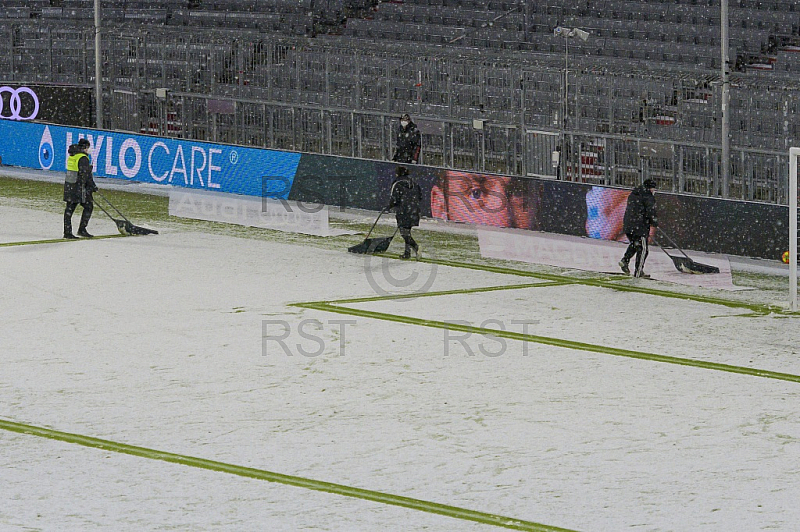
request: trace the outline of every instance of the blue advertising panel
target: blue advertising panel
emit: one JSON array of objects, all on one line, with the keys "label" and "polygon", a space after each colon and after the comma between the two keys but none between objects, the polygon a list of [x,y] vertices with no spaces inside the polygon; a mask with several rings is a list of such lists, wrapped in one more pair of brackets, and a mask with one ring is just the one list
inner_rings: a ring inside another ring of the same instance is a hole
[{"label": "blue advertising panel", "polygon": [[69,146],[84,137],[91,142],[90,154],[95,176],[255,196],[265,196],[287,199],[302,155],[296,153],[131,134],[34,123],[1,120],[0,125],[0,155],[5,164],[42,170],[65,171]]},{"label": "blue advertising panel", "polygon": [[[38,169],[65,171],[68,146],[85,137],[92,143],[91,156],[97,176],[223,192],[377,210],[386,206],[397,164],[333,156],[305,154],[294,153],[192,141],[7,120],[0,120],[0,156],[5,164]],[[422,215],[474,224],[527,229],[613,240],[622,239],[622,216],[629,191],[578,183],[522,178],[413,165],[407,168],[423,189]],[[686,249],[779,260],[788,242],[787,206],[700,197],[656,191],[660,226]]]}]

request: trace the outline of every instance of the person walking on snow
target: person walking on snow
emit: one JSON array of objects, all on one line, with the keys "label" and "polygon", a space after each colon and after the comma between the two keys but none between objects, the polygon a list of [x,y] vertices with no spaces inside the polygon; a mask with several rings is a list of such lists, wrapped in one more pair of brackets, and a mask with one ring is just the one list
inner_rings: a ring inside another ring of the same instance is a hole
[{"label": "person walking on snow", "polygon": [[650,277],[644,273],[644,267],[648,252],[648,240],[650,236],[651,227],[658,227],[658,222],[656,212],[656,204],[653,192],[656,187],[656,182],[652,179],[646,179],[643,184],[633,190],[628,197],[623,222],[623,229],[630,243],[619,263],[621,270],[626,274],[630,274],[629,263],[631,258],[636,254],[634,277]]},{"label": "person walking on snow", "polygon": [[86,139],[80,139],[78,143],[69,146],[68,151],[67,169],[64,187],[63,199],[66,203],[64,215],[64,239],[74,239],[78,238],[72,233],[72,216],[79,203],[83,209],[77,234],[82,237],[89,238],[94,237],[86,230],[93,211],[93,192],[99,190],[93,179],[91,162],[87,153],[90,147],[90,142]]},{"label": "person walking on snow", "polygon": [[403,114],[400,119],[400,127],[397,132],[396,141],[396,148],[392,160],[401,163],[411,163],[418,164],[421,148],[421,134],[417,127],[408,114]]},{"label": "person walking on snow", "polygon": [[405,251],[399,258],[410,259],[412,249],[417,259],[419,258],[419,246],[412,237],[411,232],[412,227],[419,225],[420,215],[420,206],[422,194],[420,187],[409,174],[408,169],[402,166],[397,166],[396,177],[392,185],[390,203],[386,210],[396,209],[396,221],[399,232],[405,243]]}]

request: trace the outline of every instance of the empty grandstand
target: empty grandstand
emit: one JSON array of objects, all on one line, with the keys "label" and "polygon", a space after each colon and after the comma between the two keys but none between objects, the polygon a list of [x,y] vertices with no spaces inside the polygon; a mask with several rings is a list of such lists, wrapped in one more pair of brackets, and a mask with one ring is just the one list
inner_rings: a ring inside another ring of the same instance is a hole
[{"label": "empty grandstand", "polygon": [[[800,144],[800,125],[797,120],[800,60],[800,1],[730,0],[731,140],[730,179],[723,182],[721,170],[721,53],[720,2],[716,0],[582,0],[532,1],[414,0],[383,2],[365,0],[101,0],[104,124],[114,129],[363,158],[390,159],[397,115],[409,111],[423,132],[423,163],[446,167],[630,186],[647,174],[669,191],[785,203],[787,147]],[[94,0],[0,0],[0,78],[7,83],[66,83],[87,86],[94,84]],[[556,27],[579,28],[588,33],[586,40],[554,36]],[[560,172],[552,164],[552,153],[560,152]]]}]

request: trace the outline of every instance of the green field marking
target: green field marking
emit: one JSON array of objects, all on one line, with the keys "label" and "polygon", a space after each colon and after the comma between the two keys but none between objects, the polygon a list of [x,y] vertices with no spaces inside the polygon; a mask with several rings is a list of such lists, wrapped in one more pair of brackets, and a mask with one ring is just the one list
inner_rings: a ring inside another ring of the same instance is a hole
[{"label": "green field marking", "polygon": [[534,272],[506,267],[428,258],[420,258],[418,262],[423,262],[445,266],[475,270],[501,274],[535,278],[552,281],[569,281],[569,284],[578,284],[605,288],[620,291],[646,294],[661,297],[686,300],[734,308],[746,309],[757,315],[766,315],[772,313],[800,316],[800,312],[792,312],[780,306],[731,300],[719,297],[694,294],[681,293],[653,287],[620,284],[620,279],[611,280],[597,277],[585,278],[542,272]]},{"label": "green field marking", "polygon": [[116,234],[112,234],[110,235],[97,235],[90,238],[67,239],[63,238],[23,241],[0,243],[0,247],[7,247],[24,246],[44,244],[64,243],[81,242],[114,238],[125,237],[130,235]]},{"label": "green field marking", "polygon": [[696,294],[689,294],[671,291],[662,289],[620,284],[618,281],[611,281],[595,279],[578,280],[575,284],[581,284],[611,289],[624,292],[638,293],[660,297],[685,300],[731,308],[739,308],[748,310],[754,315],[783,314],[792,313],[786,309],[776,305],[753,303],[732,300],[713,296],[708,296]]},{"label": "green field marking", "polygon": [[[574,283],[570,280],[562,280],[560,281],[546,281],[534,283],[529,283],[472,288],[458,289],[440,291],[424,292],[414,292],[399,294],[391,294],[356,298],[340,299],[328,303],[357,303],[388,300],[412,299],[416,298],[479,293],[496,291],[543,287],[562,286]],[[295,305],[301,305],[301,303]]]},{"label": "green field marking", "polygon": [[473,294],[492,291],[572,285],[582,285],[661,297],[686,300],[731,308],[748,310],[748,314],[732,315],[725,317],[758,317],[774,313],[789,316],[800,316],[777,306],[736,301],[712,296],[679,293],[657,288],[621,284],[601,278],[583,278],[540,272],[533,272],[505,267],[426,258],[420,258],[420,262],[522,277],[541,279],[542,282],[451,290],[421,293],[393,294],[315,302],[294,303],[290,306],[402,323],[413,325],[500,337],[584,351],[601,353],[624,357],[761,377],[800,383],[800,376],[791,374],[759,369],[623,349],[556,338],[525,334],[461,324],[365,310],[342,306],[348,304],[462,294]]},{"label": "green field marking", "polygon": [[800,375],[791,374],[753,368],[650,353],[556,338],[474,326],[461,323],[432,320],[365,310],[342,306],[328,302],[295,303],[292,306],[323,311],[439,329],[493,336],[583,351],[600,353],[629,358],[686,366],[793,382],[800,382]]},{"label": "green field marking", "polygon": [[546,525],[519,519],[386,493],[247,467],[184,455],[167,452],[81,435],[0,419],[0,429],[21,434],[35,436],[113,452],[219,472],[349,497],[400,507],[515,530],[541,532],[575,532],[568,529]]}]

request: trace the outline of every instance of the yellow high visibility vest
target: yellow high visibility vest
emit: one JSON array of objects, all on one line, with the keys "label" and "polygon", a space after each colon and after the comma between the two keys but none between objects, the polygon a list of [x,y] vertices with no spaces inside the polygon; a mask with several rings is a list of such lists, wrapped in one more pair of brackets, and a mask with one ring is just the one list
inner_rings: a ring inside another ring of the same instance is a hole
[{"label": "yellow high visibility vest", "polygon": [[89,157],[84,153],[80,152],[70,156],[67,161],[66,182],[72,184],[77,183],[78,177],[79,162],[82,157]]},{"label": "yellow high visibility vest", "polygon": [[78,166],[80,158],[87,157],[87,154],[80,152],[79,153],[72,155],[68,158],[67,165],[67,171],[71,171],[78,172]]}]

